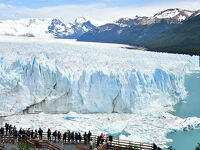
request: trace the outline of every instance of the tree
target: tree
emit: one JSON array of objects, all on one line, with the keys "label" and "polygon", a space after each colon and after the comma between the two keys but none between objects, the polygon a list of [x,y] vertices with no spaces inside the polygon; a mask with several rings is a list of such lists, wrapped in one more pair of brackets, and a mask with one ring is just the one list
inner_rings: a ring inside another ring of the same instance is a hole
[{"label": "tree", "polygon": [[176,150],[171,146],[170,146],[166,149],[169,150]]},{"label": "tree", "polygon": [[194,149],[196,150],[200,150],[200,143],[198,143],[198,146]]},{"label": "tree", "polygon": [[23,141],[19,142],[18,141],[18,146],[19,150],[29,150],[30,149],[30,145],[27,143]]}]

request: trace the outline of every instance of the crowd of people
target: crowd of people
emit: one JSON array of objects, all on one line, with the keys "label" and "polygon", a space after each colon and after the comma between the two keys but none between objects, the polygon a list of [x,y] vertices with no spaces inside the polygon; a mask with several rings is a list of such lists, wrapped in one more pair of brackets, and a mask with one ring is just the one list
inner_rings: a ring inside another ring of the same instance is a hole
[{"label": "crowd of people", "polygon": [[[47,136],[47,140],[56,142],[60,142],[73,144],[77,144],[82,143],[83,140],[85,145],[89,144],[90,148],[91,147],[94,145],[94,141],[92,139],[92,134],[90,130],[88,133],[86,131],[83,135],[79,132],[67,131],[63,133],[57,130],[53,131],[50,130],[52,129],[48,129],[46,133],[40,128],[37,130],[33,130],[29,128],[30,129],[25,130],[21,128],[18,131],[16,127],[17,126],[12,126],[11,124],[5,123],[5,127],[1,127],[0,130],[0,134],[5,135],[3,134],[9,135],[13,135],[14,139],[15,137],[16,142],[19,140],[23,139],[24,134],[25,135],[30,138],[31,138],[36,141],[44,139],[44,136]],[[97,137],[97,142],[96,146],[98,147],[100,144],[104,143],[104,141],[108,142],[107,137],[105,140],[105,137],[103,133],[101,133],[101,135]]]},{"label": "crowd of people", "polygon": [[[84,132],[84,134],[82,134],[79,132],[67,131],[63,133],[57,130],[53,131],[50,130],[52,129],[48,129],[46,133],[40,128],[37,130],[33,130],[29,128],[30,129],[25,130],[21,128],[18,131],[16,127],[17,126],[12,126],[11,124],[5,123],[5,127],[1,127],[0,130],[0,134],[5,135],[13,135],[15,142],[22,140],[26,137],[31,138],[35,141],[35,145],[36,144],[38,140],[43,140],[45,135],[46,136],[48,136],[44,139],[55,142],[61,142],[71,144],[77,144],[84,143],[85,145],[89,145],[90,149],[96,144],[96,147],[104,143],[106,143],[108,147],[109,140],[110,142],[111,140],[102,133],[98,136],[97,135],[97,140],[95,143],[93,140],[91,131],[87,132]],[[160,148],[155,145],[157,144],[153,144],[153,150],[160,150]]]}]

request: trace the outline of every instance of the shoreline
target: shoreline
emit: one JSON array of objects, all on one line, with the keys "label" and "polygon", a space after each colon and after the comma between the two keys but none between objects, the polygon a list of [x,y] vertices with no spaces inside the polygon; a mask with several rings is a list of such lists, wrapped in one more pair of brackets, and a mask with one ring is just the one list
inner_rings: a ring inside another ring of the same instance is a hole
[{"label": "shoreline", "polygon": [[148,49],[144,47],[134,46],[129,45],[125,46],[120,47],[126,49],[131,50],[135,50],[148,51]]}]

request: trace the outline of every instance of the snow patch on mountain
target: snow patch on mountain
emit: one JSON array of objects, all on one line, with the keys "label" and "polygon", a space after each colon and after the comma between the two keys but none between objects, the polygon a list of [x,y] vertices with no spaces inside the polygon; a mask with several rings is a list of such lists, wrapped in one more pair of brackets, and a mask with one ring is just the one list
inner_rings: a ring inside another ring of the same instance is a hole
[{"label": "snow patch on mountain", "polygon": [[179,14],[180,12],[180,10],[178,9],[170,9],[166,10],[156,14],[155,16],[154,14],[154,17],[159,18],[172,18]]},{"label": "snow patch on mountain", "polygon": [[169,19],[171,20],[167,20],[172,23],[177,23],[182,21],[188,18],[194,13],[195,13],[195,11],[191,11],[177,8],[173,9],[168,9],[164,11],[162,11],[153,16],[153,18],[164,19]]},{"label": "snow patch on mountain", "polygon": [[[192,11],[181,9],[176,8],[174,9],[169,9],[162,11],[158,13],[153,16],[149,17],[142,17],[136,16],[136,17],[132,19],[133,18],[121,18],[114,22],[114,24],[121,26],[119,27],[124,27],[129,26],[129,27],[133,25],[147,25],[151,24],[158,23],[163,20],[167,21],[169,23],[180,23],[188,18],[197,11]],[[105,28],[105,25],[104,26]]]}]

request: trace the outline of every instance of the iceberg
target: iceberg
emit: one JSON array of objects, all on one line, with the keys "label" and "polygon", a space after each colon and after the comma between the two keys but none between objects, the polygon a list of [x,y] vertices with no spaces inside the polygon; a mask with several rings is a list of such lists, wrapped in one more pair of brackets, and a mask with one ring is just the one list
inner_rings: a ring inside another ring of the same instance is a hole
[{"label": "iceberg", "polygon": [[84,42],[77,42],[73,40],[44,39],[17,37],[4,37],[0,39],[0,102],[1,104],[0,111],[14,113],[18,112],[35,113],[39,112],[52,113],[67,113],[71,111],[79,113],[135,113],[147,109],[152,106],[160,107],[172,106],[187,95],[184,85],[184,78],[186,73],[199,69],[197,56],[193,56],[142,51],[123,49],[124,45],[116,44],[90,43]]}]

